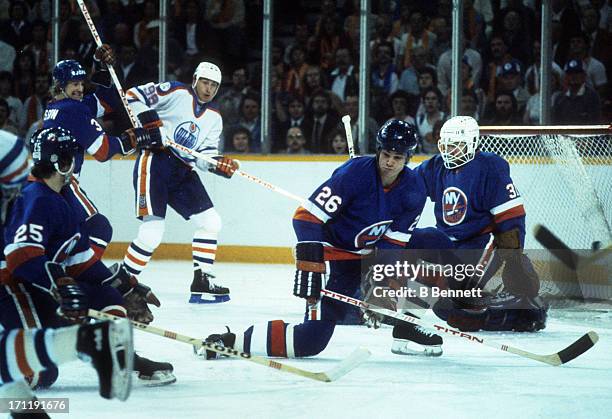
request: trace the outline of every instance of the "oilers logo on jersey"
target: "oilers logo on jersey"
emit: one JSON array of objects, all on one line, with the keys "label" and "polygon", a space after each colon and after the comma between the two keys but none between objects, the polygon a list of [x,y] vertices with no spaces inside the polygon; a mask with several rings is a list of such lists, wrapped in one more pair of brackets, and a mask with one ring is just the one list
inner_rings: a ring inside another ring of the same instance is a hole
[{"label": "oilers logo on jersey", "polygon": [[175,128],[174,137],[176,142],[181,145],[188,148],[193,148],[196,144],[200,131],[200,129],[198,125],[191,121],[187,121],[182,123]]},{"label": "oilers logo on jersey", "polygon": [[466,195],[462,190],[456,187],[449,187],[444,190],[442,199],[443,205],[442,211],[443,215],[443,219],[446,224],[452,226],[460,224],[465,218],[467,212],[468,202]]},{"label": "oilers logo on jersey", "polygon": [[385,233],[389,228],[393,220],[386,220],[368,226],[361,230],[355,237],[355,247],[360,248],[365,248],[370,247],[376,243]]}]

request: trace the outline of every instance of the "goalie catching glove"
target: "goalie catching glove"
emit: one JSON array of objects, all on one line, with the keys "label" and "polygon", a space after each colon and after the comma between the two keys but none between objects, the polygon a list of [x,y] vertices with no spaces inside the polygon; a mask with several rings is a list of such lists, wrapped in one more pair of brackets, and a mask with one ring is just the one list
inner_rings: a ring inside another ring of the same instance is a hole
[{"label": "goalie catching glove", "polygon": [[57,314],[76,323],[82,322],[87,316],[89,305],[88,297],[75,280],[66,274],[63,267],[59,264],[54,262],[46,262],[45,267],[52,284],[51,292],[58,305]]},{"label": "goalie catching glove", "polygon": [[298,242],[296,246],[296,269],[293,294],[298,297],[303,298],[308,298],[319,299],[323,283],[323,277],[326,272],[326,268],[324,260],[324,248],[322,242]]},{"label": "goalie catching glove", "polygon": [[103,284],[112,286],[123,296],[128,318],[143,323],[147,324],[153,321],[154,317],[147,304],[151,304],[160,307],[161,303],[149,287],[141,283],[133,276],[128,272],[122,264],[117,263],[108,268],[113,273],[111,277],[103,281]]}]

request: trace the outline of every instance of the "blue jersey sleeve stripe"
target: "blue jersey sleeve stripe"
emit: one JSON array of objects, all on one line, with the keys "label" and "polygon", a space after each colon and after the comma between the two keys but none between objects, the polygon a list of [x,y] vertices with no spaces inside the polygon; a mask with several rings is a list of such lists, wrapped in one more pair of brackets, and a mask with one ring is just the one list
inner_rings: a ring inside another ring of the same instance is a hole
[{"label": "blue jersey sleeve stripe", "polygon": [[141,87],[135,87],[135,88],[140,94],[145,101],[145,104],[148,106],[152,105],[151,104],[149,100],[142,89],[139,88]]}]

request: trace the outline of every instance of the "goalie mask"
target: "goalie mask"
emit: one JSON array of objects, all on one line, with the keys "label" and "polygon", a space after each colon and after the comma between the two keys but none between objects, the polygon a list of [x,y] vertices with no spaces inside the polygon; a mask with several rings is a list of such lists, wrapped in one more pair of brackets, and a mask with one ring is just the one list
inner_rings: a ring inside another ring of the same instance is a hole
[{"label": "goalie mask", "polygon": [[201,62],[197,67],[194,73],[192,83],[192,88],[196,88],[197,81],[201,78],[207,79],[217,83],[218,84],[217,89],[213,95],[213,98],[216,94],[221,84],[222,79],[222,75],[221,71],[218,66],[210,62]]},{"label": "goalie mask", "polygon": [[440,133],[440,139],[438,143],[438,147],[446,169],[455,169],[469,162],[474,159],[478,145],[479,139],[479,128],[478,124],[474,118],[467,116],[456,116],[446,121],[442,127]]}]

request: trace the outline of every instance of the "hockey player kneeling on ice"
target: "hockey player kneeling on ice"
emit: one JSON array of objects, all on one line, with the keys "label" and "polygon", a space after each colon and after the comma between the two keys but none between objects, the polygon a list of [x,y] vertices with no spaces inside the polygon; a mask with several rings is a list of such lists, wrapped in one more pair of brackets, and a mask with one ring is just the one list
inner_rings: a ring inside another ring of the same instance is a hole
[{"label": "hockey player kneeling on ice", "polygon": [[[186,220],[191,220],[195,228],[192,243],[192,254],[194,275],[190,290],[190,303],[216,303],[230,300],[229,289],[213,283],[213,268],[217,247],[217,238],[221,228],[221,219],[194,167],[230,179],[239,166],[239,161],[218,155],[219,137],[222,131],[222,118],[218,111],[211,103],[218,91],[222,76],[219,67],[209,62],[201,62],[196,69],[190,86],[178,82],[150,83],[130,89],[127,93],[129,104],[144,127],[150,130],[158,129],[162,134],[157,144],[152,144],[139,155],[135,165],[133,178],[136,195],[136,217],[142,221],[137,235],[126,251],[123,263],[128,272],[137,277],[143,270],[163,238],[167,206],[171,207]],[[197,159],[187,152],[170,147],[163,147],[166,136],[179,145],[197,152],[209,155],[217,161],[214,166]]]},{"label": "hockey player kneeling on ice", "polygon": [[464,265],[480,266],[479,272],[465,279],[447,278],[449,289],[482,289],[503,264],[502,278],[504,285],[504,292],[492,297],[487,301],[463,299],[441,300],[434,307],[434,311],[451,325],[465,331],[496,330],[536,331],[545,328],[547,305],[538,295],[540,282],[531,262],[523,252],[525,233],[525,213],[522,197],[512,181],[508,162],[498,155],[478,150],[479,136],[479,125],[472,117],[458,116],[446,121],[441,130],[439,144],[440,154],[420,164],[415,170],[425,183],[428,195],[435,204],[436,230],[444,235],[434,234],[423,240],[428,248],[452,249]]},{"label": "hockey player kneeling on ice", "polygon": [[[78,149],[75,138],[68,132],[60,128],[47,128],[34,134],[30,142],[31,152],[34,165],[31,175],[37,180],[25,186],[12,205],[5,228],[6,246],[4,250],[7,273],[3,275],[0,290],[0,321],[5,330],[61,327],[83,321],[89,308],[107,312],[124,317],[126,313],[123,295],[127,298],[132,294],[141,295],[141,301],[156,300],[150,291],[141,293],[138,284],[122,281],[118,272],[112,273],[95,255],[88,240],[88,236],[80,231],[81,225],[79,218],[60,191],[71,178]],[[134,369],[145,385],[157,385],[168,384],[176,380],[169,363],[159,363],[134,355]],[[50,364],[44,370],[24,369],[23,373],[34,387],[49,387],[57,378],[57,368]]]},{"label": "hockey player kneeling on ice", "polygon": [[[229,333],[210,335],[207,341],[230,346],[239,351],[280,357],[301,357],[317,355],[328,345],[337,323],[345,318],[352,306],[320,295],[322,287],[347,295],[354,295],[361,285],[361,259],[375,249],[402,249],[410,239],[426,200],[423,181],[406,166],[417,145],[417,137],[413,126],[403,121],[393,120],[386,123],[378,132],[376,157],[359,157],[351,159],[334,171],[330,178],[323,183],[295,213],[293,223],[298,242],[295,248],[296,264],[293,295],[307,300],[305,322],[293,326],[277,319],[264,325],[253,325],[241,334]],[[401,335],[425,344],[423,331],[414,325],[410,335]],[[428,354],[427,348],[421,347],[421,354]],[[209,352],[207,357],[214,358],[215,354]]]}]

